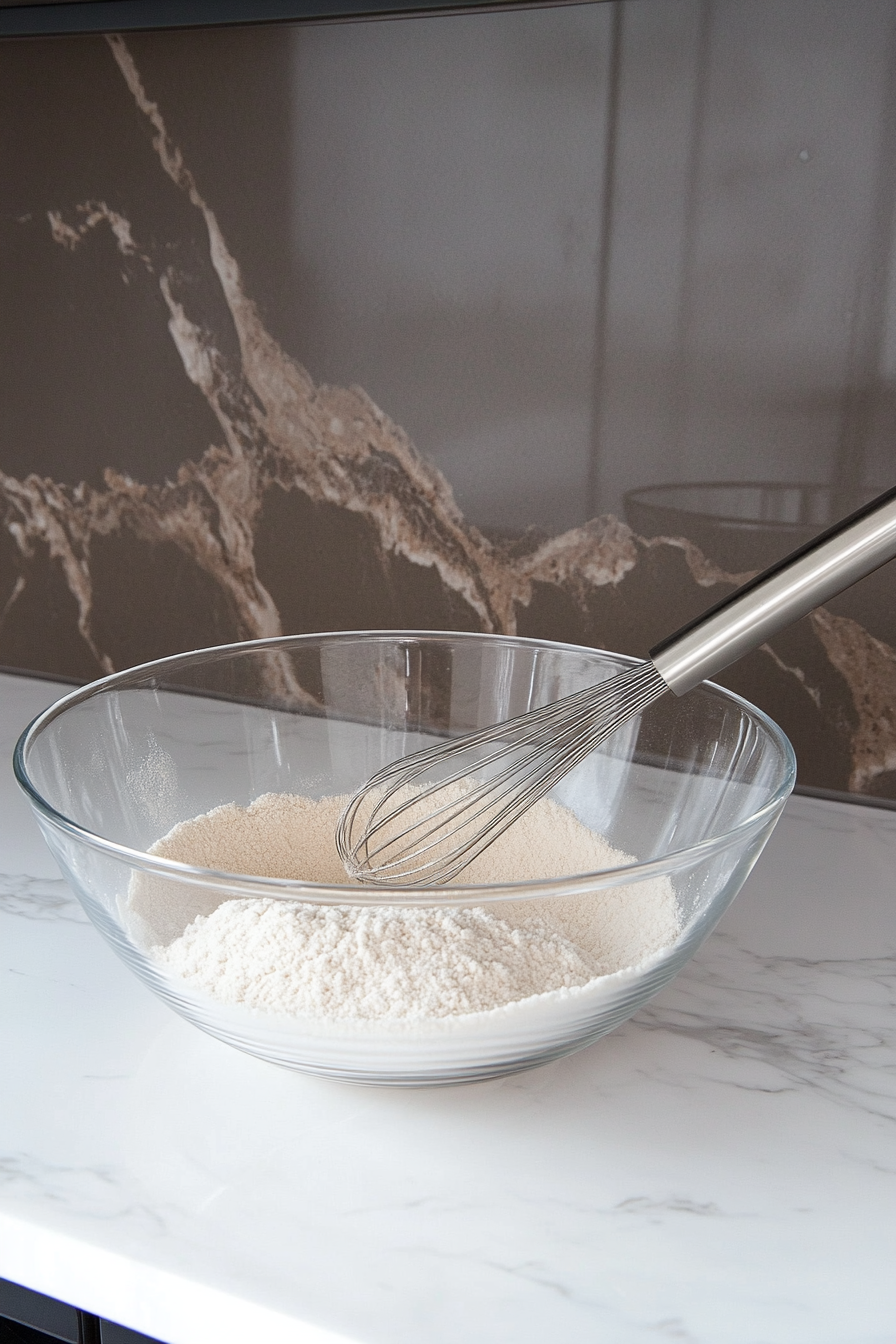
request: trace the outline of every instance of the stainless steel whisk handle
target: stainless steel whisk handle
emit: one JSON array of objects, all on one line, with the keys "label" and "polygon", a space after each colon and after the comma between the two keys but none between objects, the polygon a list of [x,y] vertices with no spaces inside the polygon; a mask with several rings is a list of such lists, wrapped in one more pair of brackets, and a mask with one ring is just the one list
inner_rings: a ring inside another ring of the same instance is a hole
[{"label": "stainless steel whisk handle", "polygon": [[896,488],[892,488],[753,579],[650,650],[650,659],[670,689],[679,696],[762,644],[765,640],[896,556]]}]

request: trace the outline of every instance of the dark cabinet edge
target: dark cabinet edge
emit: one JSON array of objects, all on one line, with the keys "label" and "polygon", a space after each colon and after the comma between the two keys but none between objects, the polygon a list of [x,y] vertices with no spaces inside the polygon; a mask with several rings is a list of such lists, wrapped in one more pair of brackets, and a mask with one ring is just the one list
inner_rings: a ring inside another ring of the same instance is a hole
[{"label": "dark cabinet edge", "polygon": [[339,22],[353,19],[419,17],[437,13],[460,13],[554,7],[560,5],[609,2],[605,0],[465,0],[464,4],[454,0],[64,0],[60,2],[19,5],[0,2],[0,37],[26,37],[232,25],[253,25],[290,22]]},{"label": "dark cabinet edge", "polygon": [[0,1277],[0,1322],[21,1326],[48,1341],[54,1341],[60,1344],[162,1344],[162,1342],[139,1332],[98,1316],[11,1280]]},{"label": "dark cabinet edge", "polygon": [[68,1344],[83,1344],[78,1309],[55,1298],[0,1276],[0,1320],[9,1321],[40,1332],[48,1338]]}]

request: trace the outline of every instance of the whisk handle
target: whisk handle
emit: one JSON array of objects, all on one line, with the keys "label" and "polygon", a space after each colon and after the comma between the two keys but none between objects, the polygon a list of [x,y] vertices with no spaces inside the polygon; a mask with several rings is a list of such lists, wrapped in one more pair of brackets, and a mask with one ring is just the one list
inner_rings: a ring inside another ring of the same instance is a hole
[{"label": "whisk handle", "polygon": [[754,578],[649,651],[655,667],[674,694],[681,695],[762,644],[765,640],[896,556],[896,486],[881,495]]}]

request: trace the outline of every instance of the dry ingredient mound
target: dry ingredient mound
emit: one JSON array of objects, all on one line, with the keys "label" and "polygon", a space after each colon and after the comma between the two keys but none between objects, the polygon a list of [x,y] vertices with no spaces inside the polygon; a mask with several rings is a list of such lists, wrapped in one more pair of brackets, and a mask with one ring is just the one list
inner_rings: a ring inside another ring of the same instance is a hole
[{"label": "dry ingredient mound", "polygon": [[344,1019],[439,1017],[483,1011],[539,993],[586,984],[594,975],[594,966],[572,943],[535,918],[516,928],[482,908],[336,908],[263,899],[226,902],[211,915],[196,921],[160,957],[174,972],[223,1001],[276,1012]]},{"label": "dry ingredient mound", "polygon": [[[648,959],[679,936],[680,914],[667,876],[582,895],[465,907],[333,906],[274,898],[219,900],[210,890],[146,874],[134,875],[126,913],[131,931],[163,968],[223,1002],[266,1012],[332,1020],[446,1018],[487,1011],[537,995],[562,994]],[[350,884],[335,848],[334,832],[345,798],[266,793],[247,807],[227,804],[173,827],[149,852],[200,868],[344,886]],[[543,799],[474,862],[464,874],[465,882],[489,884],[568,876],[634,862],[553,800]]]}]

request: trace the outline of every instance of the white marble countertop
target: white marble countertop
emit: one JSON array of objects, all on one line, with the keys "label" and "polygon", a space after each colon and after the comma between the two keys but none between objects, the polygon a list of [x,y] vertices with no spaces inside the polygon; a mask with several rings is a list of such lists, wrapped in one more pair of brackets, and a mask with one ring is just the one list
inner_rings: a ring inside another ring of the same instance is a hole
[{"label": "white marble countertop", "polygon": [[130,975],[87,922],[45,849],[7,766],[15,738],[28,719],[65,688],[2,675],[0,698],[0,1275],[175,1344],[325,1344],[521,1344],[671,1341],[729,1344],[892,1344],[896,1334],[896,812],[794,798],[759,864],[721,926],[681,976],[633,1020],[586,1051],[525,1075],[456,1089],[407,1091],[354,1088],[288,1073],[231,1050],[175,1017]]}]

